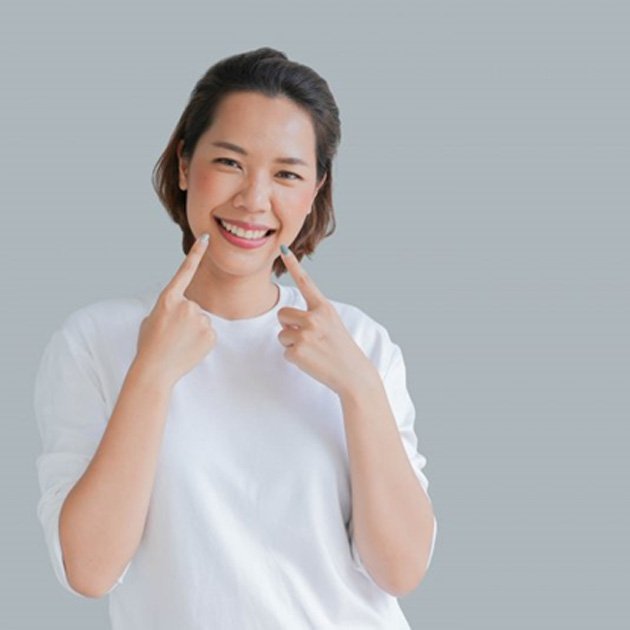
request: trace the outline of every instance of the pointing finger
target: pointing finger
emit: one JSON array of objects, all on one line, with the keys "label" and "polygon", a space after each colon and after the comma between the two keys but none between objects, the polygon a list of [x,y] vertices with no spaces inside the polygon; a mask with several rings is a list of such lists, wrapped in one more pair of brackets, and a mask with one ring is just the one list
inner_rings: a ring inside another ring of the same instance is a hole
[{"label": "pointing finger", "polygon": [[289,248],[281,244],[281,251],[282,259],[288,271],[295,281],[298,288],[304,297],[309,311],[326,300],[325,296],[319,289]]},{"label": "pointing finger", "polygon": [[183,296],[184,292],[192,280],[197,270],[207,248],[209,235],[205,233],[198,238],[195,242],[173,277],[166,287],[167,291],[176,293],[179,297]]}]

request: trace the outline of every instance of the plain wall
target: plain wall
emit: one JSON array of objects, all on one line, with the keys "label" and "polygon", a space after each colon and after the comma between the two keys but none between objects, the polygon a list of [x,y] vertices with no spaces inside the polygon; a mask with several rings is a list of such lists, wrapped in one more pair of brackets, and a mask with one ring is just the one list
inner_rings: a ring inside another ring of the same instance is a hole
[{"label": "plain wall", "polygon": [[32,408],[33,378],[44,344],[68,313],[95,300],[122,295],[176,270],[182,258],[180,230],[168,218],[151,188],[150,176],[196,81],[215,60],[267,44],[314,68],[328,81],[342,112],[342,142],[333,175],[338,229],[304,265],[325,295],[357,305],[385,325],[406,356],[409,389],[417,409],[416,425],[439,527],[433,562],[421,586],[400,601],[413,629],[617,628],[629,620],[626,592],[629,520],[627,498],[628,392],[630,100],[629,95],[630,11],[626,2],[533,1],[387,2],[38,2],[7,4],[0,21],[2,85],[1,152],[3,309],[1,477],[2,481],[2,628],[107,628],[107,600],[78,600],[56,583],[35,511],[39,493],[34,462],[41,447]]}]

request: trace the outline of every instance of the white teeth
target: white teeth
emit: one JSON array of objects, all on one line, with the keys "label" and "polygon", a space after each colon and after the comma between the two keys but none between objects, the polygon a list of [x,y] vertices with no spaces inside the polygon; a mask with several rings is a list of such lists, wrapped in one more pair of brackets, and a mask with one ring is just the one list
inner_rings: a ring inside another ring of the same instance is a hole
[{"label": "white teeth", "polygon": [[219,219],[220,223],[225,229],[238,236],[242,238],[251,239],[257,239],[262,237],[266,234],[267,230],[261,230],[257,231],[245,230],[239,227],[233,225],[226,222],[222,219]]}]

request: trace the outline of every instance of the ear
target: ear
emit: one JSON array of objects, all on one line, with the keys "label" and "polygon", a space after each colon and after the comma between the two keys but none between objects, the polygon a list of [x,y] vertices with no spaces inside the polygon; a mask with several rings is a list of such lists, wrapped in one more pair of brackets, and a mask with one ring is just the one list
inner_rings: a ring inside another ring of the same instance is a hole
[{"label": "ear", "polygon": [[182,151],[184,142],[182,138],[179,142],[177,146],[178,168],[179,178],[179,186],[182,191],[187,190],[187,179],[188,159],[182,156]]},{"label": "ear", "polygon": [[321,181],[317,186],[315,192],[313,196],[313,202],[321,187],[323,186],[327,179],[328,173],[325,173]]}]

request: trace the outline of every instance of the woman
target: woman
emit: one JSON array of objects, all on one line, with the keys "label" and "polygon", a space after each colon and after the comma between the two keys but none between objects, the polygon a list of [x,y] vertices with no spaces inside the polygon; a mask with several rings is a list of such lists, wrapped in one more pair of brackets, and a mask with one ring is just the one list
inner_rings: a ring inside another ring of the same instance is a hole
[{"label": "woman", "polygon": [[[413,425],[415,410],[406,388],[403,355],[384,327],[355,306],[326,298],[299,264],[333,230],[332,162],[340,137],[338,109],[325,81],[312,70],[268,47],[220,60],[199,82],[155,170],[155,187],[168,212],[182,230],[185,260],[172,278],[129,298],[102,300],[72,312],[47,345],[36,379],[35,408],[44,446],[37,463],[42,493],[38,511],[57,577],[65,588],[82,598],[108,595],[113,629],[194,629],[409,628],[395,598],[417,587],[431,561],[437,529]],[[271,279],[288,271],[297,286],[280,285]]]}]

